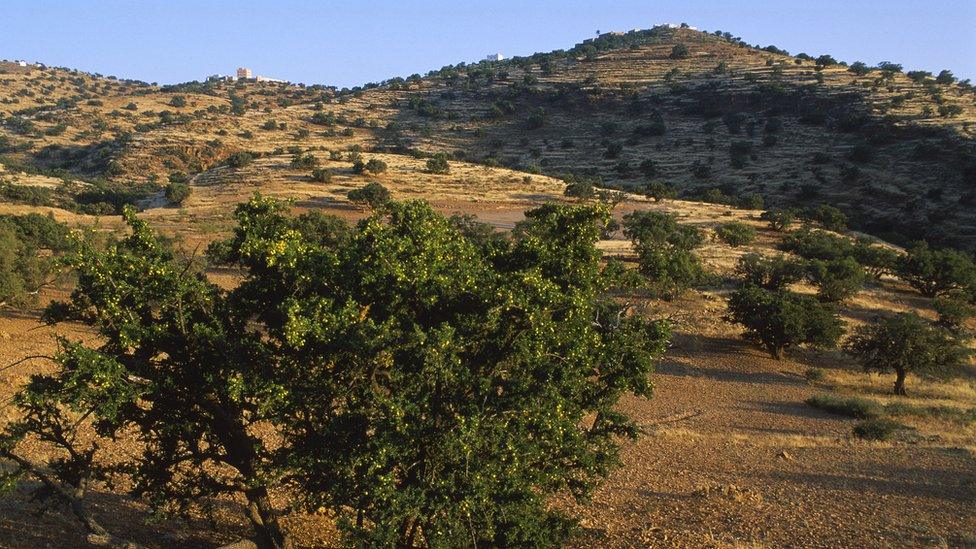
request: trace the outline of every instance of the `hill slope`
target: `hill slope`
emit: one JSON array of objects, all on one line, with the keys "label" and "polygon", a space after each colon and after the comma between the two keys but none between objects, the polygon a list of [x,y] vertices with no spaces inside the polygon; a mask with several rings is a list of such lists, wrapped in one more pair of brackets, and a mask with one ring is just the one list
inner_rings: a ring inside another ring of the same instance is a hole
[{"label": "hill slope", "polygon": [[834,204],[848,212],[855,227],[898,242],[924,238],[938,244],[976,250],[976,108],[972,86],[899,73],[897,66],[870,70],[836,64],[828,57],[790,56],[775,48],[756,49],[725,35],[660,27],[653,30],[606,34],[568,50],[497,62],[460,65],[350,90],[269,83],[213,81],[162,87],[51,68],[0,66],[1,162],[26,170],[66,170],[77,177],[102,178],[122,184],[164,181],[172,171],[195,173],[211,170],[237,150],[263,154],[316,150],[365,150],[421,156],[442,152],[457,159],[555,176],[570,174],[599,178],[606,184],[635,189],[653,179],[673,184],[683,195],[722,200],[760,196],[772,207]]}]

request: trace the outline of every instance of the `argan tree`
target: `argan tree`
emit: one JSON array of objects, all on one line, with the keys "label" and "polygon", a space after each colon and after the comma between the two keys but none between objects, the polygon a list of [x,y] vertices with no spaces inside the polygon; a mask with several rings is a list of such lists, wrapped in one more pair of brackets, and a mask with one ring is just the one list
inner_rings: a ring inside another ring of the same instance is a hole
[{"label": "argan tree", "polygon": [[901,258],[897,267],[897,275],[927,298],[971,287],[976,283],[976,267],[971,256],[963,252],[950,249],[932,249],[922,241],[911,246]]},{"label": "argan tree", "polygon": [[682,291],[704,280],[706,275],[700,260],[693,250],[701,246],[704,241],[701,231],[697,227],[678,224],[676,217],[672,214],[648,211],[636,211],[624,216],[624,233],[633,243],[638,256],[639,271],[650,279],[653,286],[665,297],[672,298]]},{"label": "argan tree", "polygon": [[[669,339],[666,323],[651,322],[602,296],[601,255],[595,245],[610,214],[605,206],[546,206],[530,211],[513,236],[479,246],[424,202],[392,203],[348,232],[322,216],[288,217],[278,203],[257,197],[238,208],[236,234],[208,250],[213,260],[241,268],[242,283],[226,291],[171,254],[129,209],[125,216],[133,234],[103,251],[85,244],[70,259],[80,278],[70,301],[50,307],[47,320],[73,319],[94,327],[102,337],[92,348],[64,340],[55,371],[36,375],[17,398],[21,418],[0,439],[0,453],[20,459],[16,474],[33,476],[68,499],[89,532],[107,535],[83,503],[87,489],[117,474],[160,512],[181,512],[223,495],[240,497],[260,547],[290,547],[291,543],[277,516],[284,506],[330,509],[350,545],[425,547],[467,543],[485,546],[553,546],[563,542],[574,521],[549,504],[556,493],[585,497],[618,461],[618,436],[636,436],[636,426],[615,407],[622,394],[650,395],[649,371]],[[126,462],[107,470],[96,457],[118,437],[135,432],[144,446],[142,454],[115,453]],[[50,467],[28,461],[18,450],[27,436],[54,444]]]},{"label": "argan tree", "polygon": [[881,319],[874,323],[857,328],[845,345],[845,351],[857,360],[865,370],[882,373],[895,372],[894,394],[906,396],[905,380],[909,372],[930,376],[940,376],[954,373],[959,369],[967,352],[948,332],[931,324],[912,313],[901,313],[894,316]]},{"label": "argan tree", "polygon": [[788,349],[804,344],[816,347],[833,347],[843,332],[843,324],[829,304],[825,304],[810,296],[798,294],[785,290],[768,290],[747,284],[732,294],[729,300],[727,320],[745,326],[747,337],[755,342],[777,359],[782,359]]}]

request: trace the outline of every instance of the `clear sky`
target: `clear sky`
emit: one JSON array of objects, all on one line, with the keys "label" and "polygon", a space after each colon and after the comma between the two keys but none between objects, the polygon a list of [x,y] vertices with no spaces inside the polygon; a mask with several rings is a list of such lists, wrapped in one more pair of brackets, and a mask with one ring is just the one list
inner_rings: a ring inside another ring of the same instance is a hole
[{"label": "clear sky", "polygon": [[936,71],[949,67],[959,77],[976,79],[976,0],[841,0],[713,1],[689,0],[628,1],[406,0],[397,1],[227,0],[3,0],[0,6],[0,58],[29,60],[151,82],[170,83],[202,79],[211,74],[231,74],[237,66],[249,66],[257,74],[299,82],[347,86],[423,72],[462,61],[475,61],[495,51],[510,56],[570,47],[598,31],[627,30],[668,22],[686,22],[701,29],[729,31],[751,44],[774,45],[794,53],[829,54],[840,60],[874,63],[887,59],[913,69]]}]

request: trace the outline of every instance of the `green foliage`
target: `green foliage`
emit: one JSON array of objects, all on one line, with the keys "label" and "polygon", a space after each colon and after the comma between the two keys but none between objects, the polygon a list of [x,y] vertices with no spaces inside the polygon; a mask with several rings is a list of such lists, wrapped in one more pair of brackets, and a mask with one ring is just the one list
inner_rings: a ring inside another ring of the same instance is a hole
[{"label": "green foliage", "polygon": [[868,274],[878,279],[885,275],[894,273],[899,260],[899,253],[892,249],[884,246],[874,245],[871,239],[859,238],[855,243],[852,253],[852,257],[859,262]]},{"label": "green foliage", "polygon": [[644,186],[643,191],[645,196],[652,199],[656,202],[660,202],[662,200],[674,198],[676,195],[676,190],[672,185],[659,181],[653,181]]},{"label": "green foliage", "polygon": [[835,414],[860,419],[867,419],[879,417],[883,412],[883,408],[874,401],[855,397],[838,397],[830,395],[819,395],[810,398],[805,401],[809,406]]},{"label": "green foliage", "polygon": [[352,190],[347,193],[347,198],[352,202],[362,204],[374,209],[379,208],[387,203],[390,199],[390,193],[383,185],[377,182],[370,182],[361,188]]},{"label": "green foliage", "polygon": [[318,159],[311,153],[307,153],[303,154],[299,153],[295,153],[292,158],[290,164],[292,168],[311,169],[317,167],[319,163]]},{"label": "green foliage", "polygon": [[68,229],[64,224],[56,221],[51,217],[33,213],[25,215],[8,215],[0,216],[0,306],[27,307],[36,303],[37,292],[45,280],[50,270],[53,257],[51,253],[40,253],[45,250],[56,255],[69,249],[73,245],[68,236]]},{"label": "green foliage", "polygon": [[583,199],[585,200],[594,198],[596,195],[596,183],[598,182],[591,178],[585,177],[579,177],[572,175],[562,178],[566,183],[566,187],[564,191],[564,195],[570,197]]},{"label": "green foliage", "polygon": [[187,102],[185,96],[179,95],[174,95],[169,102],[169,105],[175,107],[180,108],[186,106]]},{"label": "green foliage", "polygon": [[169,173],[168,180],[169,183],[178,184],[185,184],[189,182],[190,176],[184,172],[180,171]]},{"label": "green foliage", "polygon": [[771,229],[781,232],[787,231],[796,219],[796,214],[794,210],[788,209],[781,209],[777,210],[768,210],[763,212],[759,218],[768,222]]},{"label": "green foliage", "polygon": [[912,245],[900,259],[897,268],[898,276],[925,296],[930,297],[973,287],[976,283],[976,267],[971,256],[963,252],[950,249],[933,249],[923,242],[919,242]]},{"label": "green foliage", "polygon": [[803,344],[818,347],[833,347],[843,332],[843,324],[829,304],[824,304],[811,297],[782,290],[768,290],[750,285],[746,285],[730,295],[727,319],[746,327],[747,337],[756,342],[774,357],[780,360],[787,349]]},{"label": "green foliage", "polygon": [[249,152],[242,151],[230,155],[225,161],[227,165],[233,168],[242,168],[251,164],[255,157]]},{"label": "green foliage", "polygon": [[957,335],[962,333],[966,321],[976,315],[976,306],[972,302],[972,297],[961,292],[953,292],[946,295],[937,297],[933,302],[933,306],[938,315],[937,325],[948,330]]},{"label": "green foliage", "polygon": [[[273,490],[287,507],[326,508],[335,515],[348,543],[375,546],[449,546],[462,539],[484,546],[549,546],[562,544],[574,522],[549,504],[556,493],[586,497],[618,462],[618,437],[637,435],[636,425],[616,408],[622,395],[650,396],[649,372],[668,342],[667,324],[647,321],[602,296],[606,283],[595,244],[610,215],[606,206],[546,206],[530,211],[512,236],[478,246],[424,202],[392,203],[350,232],[342,222],[326,216],[287,217],[277,203],[258,197],[238,208],[235,235],[207,251],[215,261],[236,263],[244,275],[239,287],[224,291],[168,252],[143,222],[126,212],[131,235],[101,251],[86,243],[66,263],[78,269],[79,281],[70,301],[50,306],[47,320],[76,320],[94,327],[100,336],[96,348],[64,341],[55,372],[36,375],[16,402],[21,411],[0,447],[5,455],[18,456],[18,444],[30,436],[61,443],[60,454],[42,468],[27,464],[20,473],[49,476],[83,508],[84,489],[106,479],[93,457],[95,444],[111,450],[116,436],[137,434],[147,452],[113,452],[123,463],[113,471],[159,512],[189,510],[218,496],[242,497],[259,546],[280,548],[289,545],[269,499]],[[92,424],[97,436],[77,436]]]},{"label": "green foliage", "polygon": [[814,230],[804,227],[787,235],[779,246],[785,251],[791,252],[808,259],[831,260],[841,259],[852,255],[853,244],[849,239],[838,237],[823,231]]},{"label": "green foliage", "polygon": [[332,172],[325,168],[314,168],[311,173],[311,179],[316,182],[327,183],[331,182],[332,178]]},{"label": "green foliage", "polygon": [[177,183],[171,182],[165,187],[164,194],[167,200],[172,204],[181,204],[191,195],[191,187],[185,183]]},{"label": "green foliage", "polygon": [[746,285],[752,285],[769,290],[785,289],[788,285],[802,280],[806,273],[806,266],[803,261],[787,258],[781,255],[771,257],[767,257],[757,253],[750,253],[742,256],[737,263],[735,270],[736,276]]},{"label": "green foliage", "polygon": [[727,222],[716,227],[715,232],[720,239],[731,247],[736,247],[749,244],[754,241],[756,234],[756,230],[751,226],[741,222]]},{"label": "green foliage", "polygon": [[826,204],[822,204],[816,207],[808,209],[804,213],[804,218],[817,222],[825,229],[830,231],[839,232],[846,230],[847,224],[847,217],[842,211],[835,207]]},{"label": "green foliage", "polygon": [[838,302],[843,301],[853,296],[862,289],[865,279],[865,272],[859,263],[851,257],[846,257],[841,259],[827,260],[814,259],[809,262],[807,276],[810,281],[818,287],[818,296],[822,301],[831,302]]},{"label": "green foliage", "polygon": [[672,298],[682,291],[705,280],[706,275],[699,258],[692,251],[703,244],[704,238],[700,230],[696,227],[678,224],[675,215],[660,212],[644,211],[636,211],[624,216],[624,233],[633,243],[637,253],[640,272],[649,278],[652,285],[658,292],[668,298]]},{"label": "green foliage", "polygon": [[866,371],[885,373],[894,371],[897,375],[894,390],[897,395],[907,395],[904,384],[908,372],[931,376],[943,376],[957,372],[967,352],[948,332],[930,324],[913,313],[901,313],[894,316],[880,319],[874,323],[857,328],[845,345],[845,351],[856,359]]},{"label": "green foliage", "polygon": [[890,439],[893,434],[900,430],[905,429],[905,426],[895,421],[885,418],[874,418],[861,421],[856,424],[853,429],[853,434],[859,438],[870,440],[882,441]]},{"label": "green foliage", "polygon": [[686,44],[680,43],[674,46],[671,51],[669,55],[670,59],[686,59],[689,55],[689,50]]},{"label": "green foliage", "polygon": [[450,174],[450,168],[447,157],[444,153],[438,153],[426,161],[426,168],[429,173],[440,174]]}]

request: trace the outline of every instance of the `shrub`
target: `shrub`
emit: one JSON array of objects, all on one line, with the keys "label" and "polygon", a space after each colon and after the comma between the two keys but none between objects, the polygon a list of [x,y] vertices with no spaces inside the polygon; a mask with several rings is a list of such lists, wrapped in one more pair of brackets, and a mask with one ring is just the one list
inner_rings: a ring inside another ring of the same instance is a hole
[{"label": "shrub", "polygon": [[784,289],[790,284],[800,281],[804,278],[806,271],[806,266],[804,262],[780,255],[771,257],[767,257],[757,253],[750,253],[742,256],[735,267],[735,275],[746,285],[751,285],[770,290]]},{"label": "shrub", "polygon": [[760,214],[760,219],[767,221],[771,229],[781,232],[787,231],[796,219],[795,211],[788,209],[783,210],[768,210]]},{"label": "shrub", "polygon": [[815,383],[823,381],[826,377],[825,372],[822,368],[810,367],[804,371],[804,377],[807,381],[811,383]]},{"label": "shrub", "polygon": [[311,173],[311,179],[316,182],[323,183],[329,183],[332,179],[332,175],[331,171],[325,168],[314,168]]},{"label": "shrub", "polygon": [[672,59],[684,59],[689,57],[689,49],[684,43],[679,43],[674,46],[671,51],[669,57]]},{"label": "shrub", "polygon": [[900,259],[897,266],[897,275],[924,296],[932,297],[957,290],[963,290],[976,284],[976,266],[970,256],[963,252],[949,249],[933,250],[925,242],[919,242],[912,245]]},{"label": "shrub", "polygon": [[864,270],[858,262],[852,258],[846,257],[841,259],[827,260],[811,260],[808,265],[807,278],[818,287],[818,296],[822,301],[831,302],[838,302],[843,301],[853,296],[863,287],[865,276]]},{"label": "shrub", "polygon": [[906,395],[905,382],[908,371],[930,376],[939,376],[952,373],[959,368],[966,353],[965,349],[944,330],[930,324],[913,313],[901,313],[894,316],[881,319],[874,323],[857,328],[845,345],[845,351],[857,360],[866,371],[875,371],[881,373],[893,372],[897,375],[893,391],[897,395]]},{"label": "shrub", "polygon": [[373,174],[381,174],[387,171],[388,167],[387,163],[381,160],[373,158],[368,161],[364,166],[363,171]]},{"label": "shrub", "polygon": [[875,440],[882,441],[887,440],[897,431],[905,428],[901,423],[885,418],[873,418],[861,421],[856,424],[853,429],[853,434],[859,438],[867,440]]},{"label": "shrub", "polygon": [[859,238],[855,243],[852,253],[852,257],[860,263],[867,273],[877,279],[879,279],[886,274],[893,274],[899,259],[899,253],[892,249],[883,246],[873,245],[871,239]]},{"label": "shrub", "polygon": [[440,174],[450,174],[450,167],[445,153],[438,153],[426,161],[426,168],[429,173]]},{"label": "shrub", "polygon": [[542,127],[545,123],[545,110],[541,107],[539,107],[530,114],[526,122],[528,129],[537,129]]},{"label": "shrub", "polygon": [[715,230],[716,235],[724,242],[732,247],[736,247],[749,244],[756,238],[756,231],[752,226],[739,222],[729,222],[719,225]]},{"label": "shrub", "polygon": [[185,183],[178,183],[170,182],[165,188],[164,193],[167,200],[172,204],[180,205],[191,195],[191,188]]},{"label": "shrub", "polygon": [[822,204],[816,207],[806,210],[805,217],[820,224],[823,228],[831,231],[840,232],[844,231],[847,226],[847,217],[842,211],[835,207],[826,204]]},{"label": "shrub", "polygon": [[171,173],[168,177],[169,183],[179,184],[186,183],[191,179],[185,172],[180,171],[176,171]]},{"label": "shrub", "polygon": [[168,105],[179,108],[186,106],[187,102],[185,96],[179,95],[174,95],[170,100]]},{"label": "shrub", "polygon": [[624,216],[624,234],[631,239],[638,257],[639,271],[649,278],[653,286],[667,298],[672,298],[682,291],[703,281],[706,275],[699,258],[692,251],[703,244],[703,236],[700,230],[695,227],[678,224],[675,215],[660,212],[636,211]]},{"label": "shrub", "polygon": [[347,198],[352,202],[362,204],[374,209],[379,208],[387,203],[390,199],[390,193],[383,185],[377,182],[370,182],[361,188],[352,190],[347,193]]},{"label": "shrub", "polygon": [[745,327],[748,338],[756,342],[774,358],[781,359],[787,350],[798,345],[805,344],[816,347],[833,347],[843,332],[843,323],[836,315],[830,305],[821,303],[812,297],[798,294],[784,290],[767,290],[748,284],[732,294],[729,301],[727,319]]},{"label": "shrub", "polygon": [[571,175],[563,178],[567,185],[564,191],[565,196],[582,199],[590,199],[596,197],[596,181],[590,178]]},{"label": "shrub", "polygon": [[307,153],[303,154],[299,153],[295,153],[292,157],[290,164],[292,168],[305,169],[310,169],[318,166],[320,161],[311,153]]},{"label": "shrub", "polygon": [[248,152],[238,152],[229,156],[226,160],[227,165],[233,168],[241,168],[251,164],[253,162],[254,158],[252,154]]},{"label": "shrub", "polygon": [[954,292],[949,294],[937,297],[933,302],[933,306],[938,315],[937,325],[957,335],[962,333],[965,322],[976,315],[976,306],[971,301],[971,296],[958,292]]},{"label": "shrub", "polygon": [[805,401],[809,406],[835,414],[860,419],[867,419],[879,417],[884,412],[880,405],[873,401],[861,398],[853,397],[842,398],[829,395],[820,395],[809,398]]},{"label": "shrub", "polygon": [[660,202],[662,200],[674,198],[676,195],[676,191],[672,185],[658,181],[653,181],[644,186],[643,192],[645,196],[652,199],[656,202]]},{"label": "shrub", "polygon": [[956,78],[950,70],[944,69],[936,76],[936,83],[941,84],[947,85],[955,83]]},{"label": "shrub", "polygon": [[840,259],[852,255],[853,245],[850,240],[817,230],[811,230],[805,227],[786,236],[780,245],[783,250],[794,253],[808,259],[833,260]]}]

